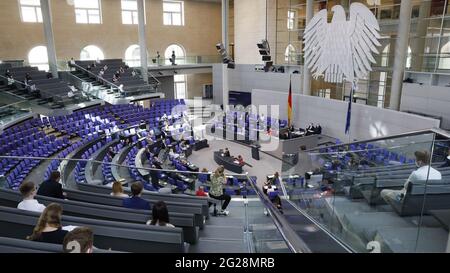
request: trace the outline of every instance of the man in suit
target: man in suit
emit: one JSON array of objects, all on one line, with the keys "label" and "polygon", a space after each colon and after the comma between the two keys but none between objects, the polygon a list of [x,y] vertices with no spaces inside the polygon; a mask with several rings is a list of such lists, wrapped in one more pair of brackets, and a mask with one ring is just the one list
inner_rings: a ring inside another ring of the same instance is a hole
[{"label": "man in suit", "polygon": [[140,182],[136,182],[131,185],[131,189],[132,195],[130,198],[125,198],[122,203],[123,207],[128,208],[136,209],[149,210],[151,209],[150,204],[149,202],[141,198],[143,187],[141,183]]},{"label": "man in suit", "polygon": [[228,148],[225,148],[224,155],[224,157],[230,157],[230,155],[231,157],[230,152]]},{"label": "man in suit", "polygon": [[50,178],[42,183],[41,184],[37,192],[37,195],[47,196],[49,197],[56,198],[65,199],[65,196],[62,189],[62,185],[59,183],[60,179],[60,172],[56,171],[55,171],[51,173]]}]

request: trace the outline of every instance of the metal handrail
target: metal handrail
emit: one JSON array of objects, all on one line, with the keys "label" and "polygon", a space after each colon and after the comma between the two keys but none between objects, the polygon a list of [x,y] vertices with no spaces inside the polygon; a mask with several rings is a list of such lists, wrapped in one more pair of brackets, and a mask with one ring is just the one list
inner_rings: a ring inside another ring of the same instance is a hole
[{"label": "metal handrail", "polygon": [[[13,82],[19,83],[26,86],[26,87],[30,86],[24,82],[22,82],[13,78],[11,78],[15,81]],[[8,80],[8,78],[2,75],[0,75],[0,77],[4,78],[4,79]]]},{"label": "metal handrail", "polygon": [[156,80],[158,86],[162,84],[161,83],[151,72],[148,72],[148,76],[149,75],[155,80]]},{"label": "metal handrail", "polygon": [[270,214],[273,221],[278,230],[289,248],[292,252],[297,253],[312,253],[311,249],[307,245],[298,235],[279,211],[274,207],[272,203],[269,199],[255,183],[250,177],[246,174],[248,180],[251,186],[255,191],[263,204]]},{"label": "metal handrail", "polygon": [[[350,144],[356,144],[369,142],[373,142],[392,139],[395,138],[413,136],[422,133],[435,133],[441,135],[445,137],[450,138],[450,133],[441,129],[437,128],[429,128],[431,129],[426,129],[413,131],[405,133],[401,133],[387,136],[378,137],[367,140],[362,140],[345,143],[341,143],[339,144],[327,146],[327,148],[336,148],[346,146]],[[308,149],[303,152],[309,153],[313,152],[322,148],[324,147],[316,147],[314,148]]]},{"label": "metal handrail", "polygon": [[75,63],[76,64],[70,64],[72,65],[91,75],[92,75],[97,79],[99,79],[120,90],[120,87],[113,83],[105,79],[86,69]]}]

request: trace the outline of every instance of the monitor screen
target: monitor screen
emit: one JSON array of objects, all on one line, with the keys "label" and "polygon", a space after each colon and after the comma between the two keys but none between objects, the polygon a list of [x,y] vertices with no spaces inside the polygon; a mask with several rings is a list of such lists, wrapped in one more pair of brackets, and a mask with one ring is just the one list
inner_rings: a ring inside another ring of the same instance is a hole
[{"label": "monitor screen", "polygon": [[233,91],[229,91],[229,104],[232,105],[241,105],[245,107],[246,107],[251,104],[251,93],[249,92]]}]

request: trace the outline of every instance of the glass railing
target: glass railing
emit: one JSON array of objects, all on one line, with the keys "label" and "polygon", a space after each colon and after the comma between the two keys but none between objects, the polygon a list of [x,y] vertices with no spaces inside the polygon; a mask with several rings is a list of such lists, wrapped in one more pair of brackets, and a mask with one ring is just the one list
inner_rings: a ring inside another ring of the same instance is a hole
[{"label": "glass railing", "polygon": [[[185,152],[174,158],[163,151],[155,158],[150,157],[147,146],[140,140],[126,144],[119,140],[93,134],[94,135],[81,139],[77,137],[69,139],[69,136],[45,139],[41,146],[32,149],[19,145],[0,157],[0,202],[4,207],[8,204],[14,207],[18,203],[11,203],[12,198],[20,202],[19,186],[26,181],[38,184],[50,178],[53,172],[59,172],[64,191],[68,200],[114,206],[114,200],[107,200],[113,191],[114,182],[121,186],[124,196],[131,194],[130,185],[138,181],[145,187],[142,197],[153,202],[160,200],[167,202],[169,211],[169,221],[176,226],[184,227],[186,221],[175,215],[187,207],[187,211],[195,210],[191,203],[201,202],[199,190],[203,189],[206,194],[210,191],[211,184],[210,179],[212,172],[201,169],[190,161]],[[231,235],[244,240],[239,251],[254,253],[277,253],[308,252],[304,243],[290,227],[278,209],[262,191],[262,186],[256,181],[256,177],[225,173],[227,183],[224,187],[224,192],[233,198],[232,204],[226,209],[230,211],[229,220],[234,222],[239,233]],[[77,214],[78,217],[94,217],[94,214],[78,212],[73,208],[64,208],[65,215]],[[221,203],[208,197],[211,203],[209,212],[212,216],[220,210]],[[104,216],[98,215],[98,219],[115,220]],[[11,190],[16,193],[15,197],[11,195]],[[189,233],[185,237],[193,236]]]},{"label": "glass railing", "polygon": [[448,133],[435,130],[431,130],[347,144],[340,144],[299,152],[299,163],[295,168],[301,179],[281,179],[289,198],[289,202],[337,239],[341,243],[355,252],[449,252],[450,196],[450,142]]},{"label": "glass railing", "polygon": [[[193,56],[177,57],[175,59],[175,64],[178,65],[202,64],[222,63],[222,59],[220,55],[201,55],[197,56]],[[149,57],[148,60],[148,66],[154,67],[155,66],[171,66],[172,64],[170,58],[164,58],[162,57],[158,59],[155,57]],[[132,61],[134,62],[129,62],[135,66],[139,66],[141,62],[137,61]]]},{"label": "glass railing", "polygon": [[29,101],[25,100],[22,100],[17,102],[5,105],[0,105],[0,126],[3,126],[9,123],[19,119],[23,117],[25,117],[31,113],[31,105]]}]

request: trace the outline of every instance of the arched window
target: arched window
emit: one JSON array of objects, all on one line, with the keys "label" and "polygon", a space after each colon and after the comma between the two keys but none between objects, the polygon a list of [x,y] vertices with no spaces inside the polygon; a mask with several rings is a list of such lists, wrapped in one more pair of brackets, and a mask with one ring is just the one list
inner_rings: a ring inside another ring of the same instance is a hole
[{"label": "arched window", "polygon": [[295,61],[295,57],[296,51],[295,47],[291,44],[289,44],[286,48],[284,56],[285,58],[285,62],[290,63],[296,62]]},{"label": "arched window", "polygon": [[130,45],[125,52],[125,62],[131,67],[138,67],[141,65],[140,62],[140,49],[139,45]]},{"label": "arched window", "polygon": [[[166,60],[165,63],[169,65],[170,63],[171,65],[170,58],[171,58],[173,53],[175,53],[175,63],[178,64],[184,64],[185,62],[185,55],[186,57],[185,50],[181,46],[174,44],[168,46],[166,50],[164,55]],[[178,75],[174,75],[174,88],[175,98],[178,99],[185,99],[187,96],[186,75],[180,75],[176,74]]]},{"label": "arched window", "polygon": [[28,61],[30,66],[36,66],[40,69],[38,70],[42,70],[49,71],[48,58],[47,50],[46,46],[37,46],[33,48],[29,51],[28,57]]},{"label": "arched window", "polygon": [[184,48],[181,46],[176,44],[172,44],[167,47],[167,48],[164,55],[166,60],[165,63],[166,64],[171,64],[170,59],[172,57],[173,51],[175,54],[175,63],[178,64],[184,64],[185,62],[185,58],[186,54]]},{"label": "arched window", "polygon": [[104,54],[102,50],[98,47],[93,45],[89,45],[85,47],[84,47],[81,52],[80,55],[80,60],[98,60],[96,59],[103,60],[104,58]]},{"label": "arched window", "polygon": [[450,42],[448,42],[441,48],[440,52],[439,63],[439,69],[450,69]]}]

